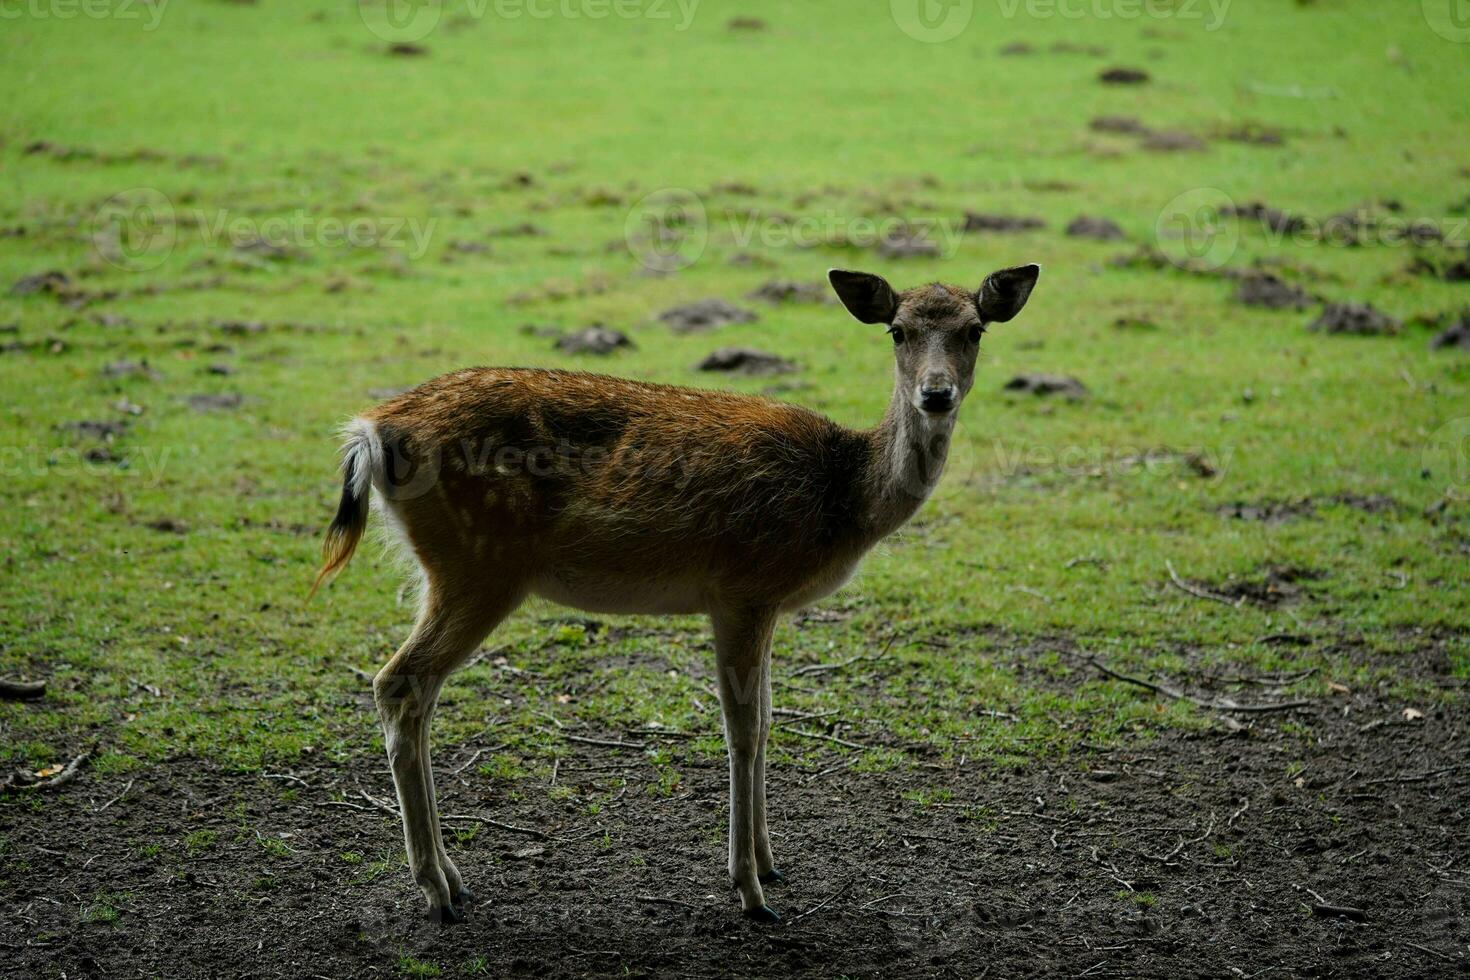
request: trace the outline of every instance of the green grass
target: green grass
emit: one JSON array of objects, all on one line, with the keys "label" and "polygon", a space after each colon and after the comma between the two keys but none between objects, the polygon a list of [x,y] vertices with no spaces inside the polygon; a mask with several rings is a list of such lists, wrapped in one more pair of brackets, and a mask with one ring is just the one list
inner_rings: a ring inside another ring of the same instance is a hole
[{"label": "green grass", "polygon": [[[1233,4],[1216,31],[1188,19],[1003,16],[1008,5],[979,4],[969,30],[945,44],[910,39],[876,0],[858,5],[704,2],[689,23],[653,18],[475,17],[451,3],[420,57],[390,57],[350,4],[168,4],[158,21],[20,16],[0,32],[0,230],[0,286],[54,268],[88,291],[120,294],[84,307],[0,293],[0,344],[0,438],[0,674],[50,677],[44,704],[0,703],[0,766],[43,768],[96,740],[108,771],[191,753],[243,770],[376,752],[362,680],[399,643],[413,617],[397,571],[372,548],[310,606],[303,601],[337,491],[334,427],[388,389],[472,363],[575,366],[670,383],[710,383],[690,367],[716,345],[762,346],[803,365],[789,397],[856,426],[876,421],[889,394],[888,341],[829,306],[757,307],[761,320],[707,337],[675,337],[652,319],[666,305],[709,296],[737,299],[767,278],[818,280],[832,264],[883,271],[900,287],[936,278],[974,285],[993,267],[1039,260],[1046,272],[1027,312],[989,337],[947,481],[914,524],[875,552],[826,618],[778,632],[778,703],[842,722],[862,772],[909,764],[918,748],[1011,766],[1087,743],[1211,723],[1206,714],[1095,677],[1078,651],[1137,672],[1318,671],[1297,690],[1326,697],[1328,681],[1440,699],[1403,654],[1468,625],[1465,435],[1470,359],[1429,349],[1422,327],[1395,338],[1330,338],[1305,331],[1312,312],[1264,312],[1231,303],[1229,282],[1105,265],[1134,246],[1065,238],[1060,229],[1080,213],[1108,216],[1145,243],[1172,199],[1202,187],[1319,217],[1380,197],[1466,237],[1453,207],[1470,195],[1470,110],[1459,85],[1466,49],[1430,31],[1416,3]],[[435,739],[450,745],[492,728],[497,747],[475,771],[513,787],[547,775],[562,742],[551,722],[606,732],[655,725],[710,734],[655,762],[657,793],[677,792],[679,752],[720,753],[702,623],[642,621],[620,638],[590,637],[542,605],[522,613],[488,641],[496,650],[448,685]],[[1412,250],[1282,241],[1243,226],[1232,265],[1276,257],[1316,272],[1310,288],[1408,317],[1466,307],[1466,286],[1401,274]],[[623,241],[649,193],[693,190],[708,215],[708,247],[678,276],[647,277]],[[936,260],[887,261],[848,246],[784,247],[787,223],[834,235],[894,215],[935,222],[949,249]],[[1192,581],[1258,577],[1267,565],[1321,570],[1300,601],[1277,609],[1203,602],[1169,586],[1168,563]],[[1283,128],[1283,149],[1214,140],[1204,154],[1155,154],[1087,127],[1100,114],[1206,135],[1246,122]],[[155,205],[174,247],[115,265],[90,233],[114,199]],[[1316,516],[1271,527],[1219,517],[1229,501],[1387,494],[1403,508],[1380,516],[1323,503]],[[627,331],[639,346],[605,361],[565,356],[522,325],[580,326],[598,320]],[[1002,383],[1019,370],[1076,374],[1093,392],[1078,404],[1002,394]],[[214,231],[277,220],[305,236],[284,259],[234,249]],[[966,209],[1041,216],[1049,227],[1020,235],[951,234]],[[105,463],[85,460],[98,441],[58,427],[82,419],[128,421]],[[809,763],[847,748],[783,732],[772,749],[779,764]],[[403,242],[333,247],[330,229],[358,219]],[[786,681],[790,667],[876,653],[892,638],[885,660]],[[1146,66],[1154,82],[1121,89],[1094,80],[1110,64]],[[190,395],[240,393],[238,410],[194,411]],[[156,377],[104,377],[104,364],[145,360]],[[1056,42],[1106,45],[1107,57],[1049,52]],[[1312,639],[1308,647],[1271,647],[1261,639],[1285,631]],[[767,31],[727,30],[738,15],[765,17]],[[544,237],[488,235],[530,221]],[[1156,330],[1116,330],[1118,318],[1146,318]],[[88,153],[26,152],[38,140]],[[764,257],[767,268],[729,263],[743,251]],[[226,332],[218,322],[266,324],[260,332]],[[1217,475],[1200,477],[1188,455],[1209,459]],[[1037,54],[998,55],[1019,40]]]}]

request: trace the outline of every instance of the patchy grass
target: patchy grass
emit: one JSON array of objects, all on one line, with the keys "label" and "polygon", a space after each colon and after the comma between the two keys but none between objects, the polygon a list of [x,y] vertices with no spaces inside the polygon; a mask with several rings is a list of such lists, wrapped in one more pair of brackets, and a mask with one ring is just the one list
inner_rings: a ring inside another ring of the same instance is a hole
[{"label": "patchy grass", "polygon": [[[1232,302],[1232,280],[1108,262],[1154,240],[1178,196],[1212,188],[1240,204],[1261,200],[1316,220],[1367,200],[1387,200],[1463,239],[1470,140],[1456,86],[1464,51],[1429,30],[1416,4],[1343,3],[1233,9],[1215,32],[1185,21],[1003,17],[989,7],[953,42],[919,44],[879,8],[834,22],[830,4],[760,5],[772,31],[730,32],[725,7],[701,9],[684,30],[658,20],[468,19],[430,34],[427,57],[392,57],[344,4],[205,5],[167,11],[153,31],[119,19],[7,21],[0,72],[8,97],[0,115],[0,287],[55,268],[68,276],[67,296],[0,294],[0,359],[4,590],[0,592],[0,674],[50,679],[43,703],[0,703],[0,766],[37,772],[95,744],[94,771],[120,775],[176,757],[212,758],[239,773],[334,764],[379,751],[365,681],[411,625],[399,573],[371,549],[314,604],[303,602],[336,489],[334,426],[380,393],[474,362],[581,367],[671,383],[711,383],[691,367],[716,345],[762,346],[801,365],[781,395],[858,426],[876,420],[888,396],[888,342],[830,305],[771,306],[741,298],[767,279],[818,281],[832,264],[878,269],[902,286],[937,278],[975,285],[993,267],[1038,260],[1047,271],[1027,313],[991,334],[946,482],[915,522],[873,554],[850,589],[777,633],[778,767],[874,773],[963,759],[1005,769],[1214,722],[1215,713],[1098,676],[1088,658],[1213,697],[1320,699],[1368,687],[1428,711],[1470,677],[1463,443],[1470,365],[1461,352],[1429,350],[1423,326],[1384,338],[1310,334],[1313,311],[1264,311]],[[646,742],[653,795],[680,793],[685,762],[722,754],[705,624],[689,619],[588,623],[533,605],[489,639],[490,648],[445,688],[435,745],[494,744],[464,775],[506,795],[567,796],[549,777],[574,731]],[[1230,222],[1231,270],[1261,261],[1326,298],[1367,301],[1402,319],[1459,310],[1466,287],[1403,272],[1414,249],[1398,243],[1337,247]],[[651,276],[638,255],[647,195],[690,190],[707,216],[707,245],[677,276]],[[665,306],[719,296],[756,309],[760,319],[706,336],[674,336],[653,318]],[[940,256],[894,261],[837,240],[897,217],[932,223]],[[1109,114],[1206,138],[1204,153],[1155,153],[1088,124]],[[544,332],[594,322],[624,329],[637,345],[604,360],[558,353]],[[1076,403],[1003,392],[1006,379],[1027,370],[1076,375],[1092,393]],[[1013,235],[956,231],[966,210],[1037,216],[1045,227]],[[1313,512],[1270,523],[1221,514],[1235,503],[1311,499]],[[1129,241],[1100,244],[1061,232],[1080,213],[1110,217]],[[1109,63],[1146,65],[1154,82],[1124,91],[1095,81]],[[1281,129],[1279,148],[1218,138],[1233,127]],[[330,224],[362,220],[374,240],[333,245]],[[1273,568],[1306,571],[1279,600],[1269,590]],[[198,829],[182,841],[189,858],[211,850],[217,832]],[[1107,47],[1106,58],[1050,50],[1083,41]],[[156,250],[107,236],[123,233],[163,234]],[[278,250],[254,242],[274,222],[288,234]],[[770,379],[721,379],[728,387],[761,392]],[[391,863],[341,856],[371,877]],[[1022,39],[1037,53],[1005,58],[998,49]],[[126,424],[109,437],[77,422]],[[921,787],[914,806],[945,802]],[[35,795],[0,805],[44,808]],[[266,835],[265,857],[290,852]],[[824,243],[795,247],[798,228]]]}]

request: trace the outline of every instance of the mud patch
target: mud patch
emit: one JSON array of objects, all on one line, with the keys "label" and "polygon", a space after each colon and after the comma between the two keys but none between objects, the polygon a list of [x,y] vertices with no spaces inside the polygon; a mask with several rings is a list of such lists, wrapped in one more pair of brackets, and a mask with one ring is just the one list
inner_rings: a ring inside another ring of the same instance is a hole
[{"label": "mud patch", "polygon": [[1112,85],[1135,85],[1147,83],[1151,78],[1148,72],[1142,69],[1129,67],[1113,67],[1105,70],[1099,74],[1098,79],[1102,83]]},{"label": "mud patch", "polygon": [[1188,132],[1176,130],[1163,130],[1147,133],[1138,144],[1147,151],[1164,153],[1205,152],[1209,146],[1201,139]]},{"label": "mud patch", "polygon": [[773,280],[763,284],[748,294],[746,298],[774,304],[827,304],[836,303],[830,288],[826,283]]},{"label": "mud patch", "polygon": [[1285,234],[1293,234],[1306,228],[1306,221],[1302,217],[1265,204],[1258,201],[1242,205],[1224,207],[1220,213],[1225,216],[1233,216],[1245,220],[1251,220],[1274,232]]},{"label": "mud patch", "polygon": [[1430,342],[1430,348],[1435,350],[1446,349],[1457,349],[1470,351],[1470,311],[1461,315],[1459,320],[1432,338]]},{"label": "mud patch", "polygon": [[1115,241],[1125,239],[1126,236],[1121,227],[1109,219],[1089,216],[1079,216],[1066,226],[1065,232],[1069,237],[1082,238],[1100,241]]},{"label": "mud patch", "polygon": [[1089,124],[1089,128],[1095,132],[1119,135],[1145,136],[1152,130],[1135,117],[1121,116],[1104,116],[1092,119]]},{"label": "mud patch", "polygon": [[677,333],[692,333],[709,331],[725,325],[749,323],[759,319],[754,312],[738,307],[722,299],[712,298],[671,308],[658,315],[658,319]]},{"label": "mud patch", "polygon": [[1036,217],[966,212],[962,229],[965,232],[1016,233],[1045,228],[1045,221]]},{"label": "mud patch", "polygon": [[919,258],[938,258],[941,253],[939,245],[930,238],[922,230],[914,231],[900,229],[886,234],[874,249],[879,257],[892,260]]},{"label": "mud patch", "polygon": [[237,393],[212,393],[210,394],[198,394],[190,396],[186,399],[186,404],[193,410],[201,413],[219,411],[230,411],[238,409],[243,403],[243,397]]},{"label": "mud patch", "polygon": [[1079,400],[1088,396],[1088,389],[1075,377],[1040,373],[1016,375],[1004,385],[1004,390],[1032,394],[1038,396],[1060,396],[1070,400]]},{"label": "mud patch", "polygon": [[732,373],[753,376],[764,376],[790,373],[798,370],[796,364],[775,354],[749,348],[731,347],[714,351],[695,366],[698,371]]},{"label": "mud patch", "polygon": [[1332,303],[1325,306],[1321,314],[1307,329],[1317,332],[1363,336],[1387,336],[1397,334],[1401,327],[1401,322],[1366,303]]},{"label": "mud patch", "polygon": [[587,354],[605,356],[622,349],[631,349],[636,346],[627,335],[620,331],[598,324],[594,324],[579,330],[559,337],[554,344],[555,349],[569,354]]},{"label": "mud patch", "polygon": [[1326,574],[1318,570],[1287,566],[1269,566],[1246,578],[1230,577],[1220,583],[1200,583],[1203,588],[1216,595],[1241,602],[1248,602],[1261,606],[1276,606],[1300,600],[1308,588],[1308,583],[1324,578]]},{"label": "mud patch", "polygon": [[1257,272],[1248,274],[1240,280],[1235,293],[1235,299],[1244,305],[1275,309],[1305,309],[1314,303],[1315,299],[1298,285],[1288,283],[1272,273]]}]

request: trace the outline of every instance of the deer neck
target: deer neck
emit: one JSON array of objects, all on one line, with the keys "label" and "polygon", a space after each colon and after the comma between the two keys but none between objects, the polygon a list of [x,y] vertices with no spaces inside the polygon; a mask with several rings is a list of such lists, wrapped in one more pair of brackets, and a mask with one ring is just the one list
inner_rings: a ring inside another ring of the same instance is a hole
[{"label": "deer neck", "polygon": [[908,385],[898,378],[885,416],[878,426],[866,433],[871,449],[865,489],[866,526],[875,541],[899,527],[913,515],[937,486],[946,462],[955,420],[954,413],[938,418],[927,415],[913,406]]}]

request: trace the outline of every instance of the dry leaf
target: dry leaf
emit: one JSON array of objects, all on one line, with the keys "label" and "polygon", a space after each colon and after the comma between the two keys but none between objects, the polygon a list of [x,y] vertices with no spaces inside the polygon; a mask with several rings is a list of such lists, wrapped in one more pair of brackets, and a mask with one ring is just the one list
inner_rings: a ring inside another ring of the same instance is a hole
[{"label": "dry leaf", "polygon": [[1403,709],[1402,714],[1405,720],[1410,721],[1420,720],[1424,717],[1423,713],[1417,709],[1411,707]]},{"label": "dry leaf", "polygon": [[1306,783],[1304,777],[1298,777],[1294,780],[1294,784],[1298,789],[1304,788]]},{"label": "dry leaf", "polygon": [[64,767],[59,765],[39,769],[33,774],[38,778],[47,778],[56,775],[63,771]]},{"label": "dry leaf", "polygon": [[1338,682],[1329,682],[1328,686],[1330,691],[1337,694],[1346,695],[1352,694],[1350,688]]}]

